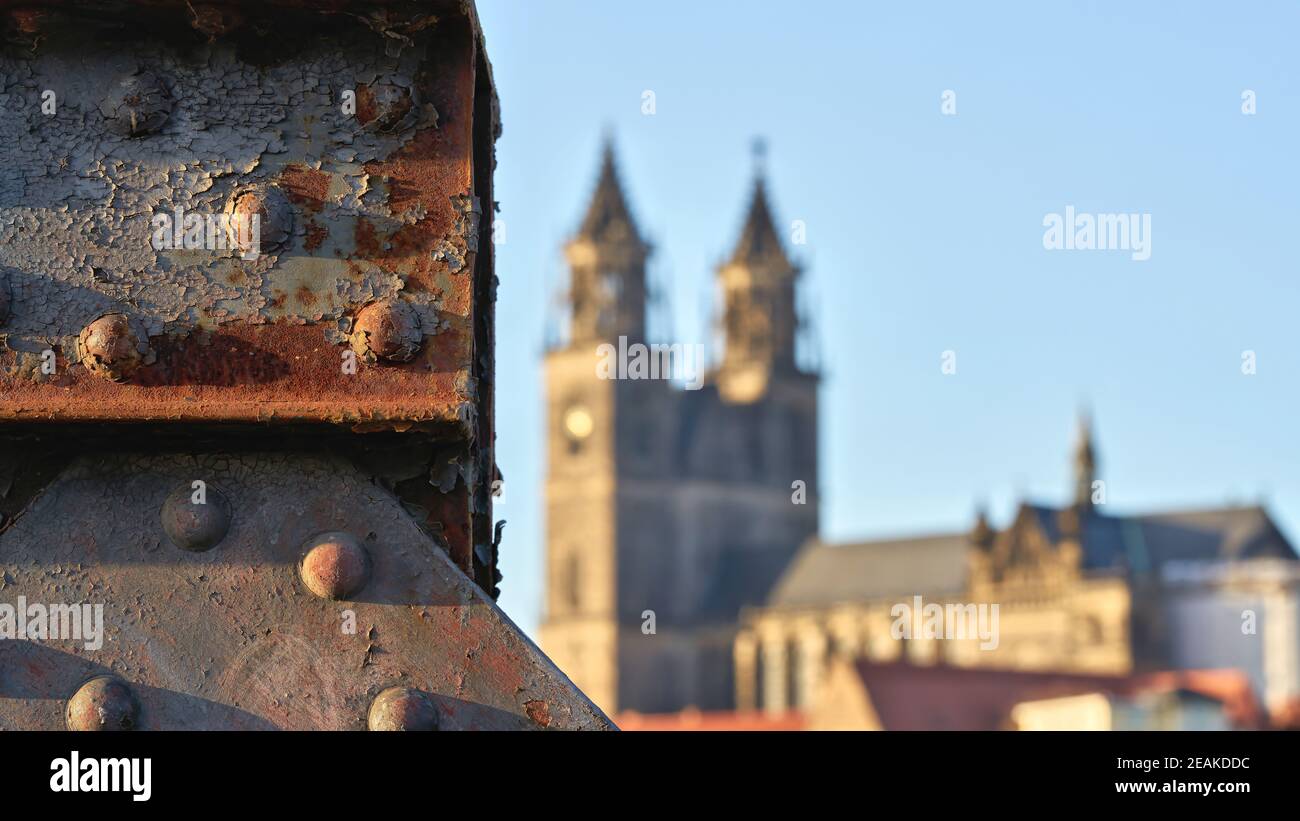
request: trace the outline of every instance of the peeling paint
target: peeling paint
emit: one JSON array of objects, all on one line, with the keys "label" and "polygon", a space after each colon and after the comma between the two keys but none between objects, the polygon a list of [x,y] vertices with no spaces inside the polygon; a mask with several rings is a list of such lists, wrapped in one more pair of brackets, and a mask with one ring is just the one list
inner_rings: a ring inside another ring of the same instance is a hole
[{"label": "peeling paint", "polygon": [[468,194],[452,196],[451,201],[456,213],[456,223],[451,235],[440,240],[433,253],[434,259],[446,262],[449,270],[453,273],[458,273],[466,267],[469,254],[477,252],[478,246],[479,221],[481,216],[481,207],[476,197]]},{"label": "peeling paint", "polygon": [[[222,302],[224,321],[266,321],[278,315],[271,296],[288,280],[311,274],[320,290],[329,291],[338,271],[320,270],[304,247],[305,233],[300,227],[284,249],[248,266],[231,253],[156,251],[151,245],[151,216],[180,206],[193,213],[221,213],[235,190],[273,182],[289,169],[313,167],[330,181],[316,222],[337,237],[353,233],[343,227],[363,217],[378,225],[394,218],[386,201],[363,197],[368,188],[364,166],[396,151],[411,134],[374,134],[340,111],[339,91],[355,87],[357,74],[384,73],[391,63],[374,42],[324,43],[300,60],[261,69],[239,61],[231,45],[212,44],[197,62],[159,47],[123,54],[111,44],[60,32],[31,60],[0,58],[0,106],[27,116],[0,118],[0,139],[10,149],[0,176],[0,263],[17,271],[15,315],[7,333],[71,336],[96,312],[127,304],[157,332],[168,325],[197,323],[204,305]],[[146,139],[115,136],[101,108],[103,99],[120,102],[119,78],[136,79],[142,66],[171,86],[175,106],[161,131]],[[372,299],[390,294],[394,286],[372,268],[366,281],[350,284]],[[42,90],[56,89],[59,113],[48,118],[39,111]],[[244,287],[231,288],[228,274],[236,267],[249,276]],[[412,71],[416,54],[410,52],[392,67]],[[288,310],[282,315],[303,320],[317,320],[315,313]],[[346,146],[348,162],[338,160],[335,151]]]},{"label": "peeling paint", "polygon": [[[282,59],[249,61],[228,32],[246,25],[245,15],[200,4],[179,10],[181,23],[208,35],[208,42],[181,46],[160,37],[121,45],[122,28],[101,17],[50,27],[29,20],[40,36],[31,49],[0,53],[0,138],[9,153],[0,173],[0,276],[8,284],[8,318],[0,318],[0,418],[39,418],[59,410],[93,417],[108,410],[175,419],[202,407],[206,418],[243,418],[269,400],[299,405],[305,383],[336,369],[357,310],[376,301],[399,299],[413,306],[425,335],[436,337],[412,363],[364,369],[353,382],[376,400],[373,414],[351,410],[362,394],[335,377],[318,381],[319,390],[350,395],[328,419],[463,419],[458,406],[473,399],[472,384],[455,373],[473,368],[473,289],[464,276],[477,248],[478,203],[472,190],[473,49],[447,48],[433,14],[412,15],[408,9],[329,16],[335,23],[290,48]],[[142,327],[151,347],[160,351],[211,351],[186,341],[205,333],[245,340],[253,357],[292,347],[284,372],[265,363],[258,372],[285,380],[279,395],[243,390],[235,380],[201,387],[191,399],[155,390],[144,404],[131,388],[191,385],[194,373],[242,369],[237,363],[195,363],[162,356],[113,395],[85,382],[75,342],[89,321],[120,312]],[[267,217],[260,256],[246,260],[235,247],[159,248],[153,219],[160,214],[219,215],[240,211],[249,190],[287,201],[249,210]],[[36,381],[33,362],[50,349],[72,373]],[[40,107],[47,90],[57,95],[52,115]],[[346,109],[347,94],[356,91],[356,113]]]}]

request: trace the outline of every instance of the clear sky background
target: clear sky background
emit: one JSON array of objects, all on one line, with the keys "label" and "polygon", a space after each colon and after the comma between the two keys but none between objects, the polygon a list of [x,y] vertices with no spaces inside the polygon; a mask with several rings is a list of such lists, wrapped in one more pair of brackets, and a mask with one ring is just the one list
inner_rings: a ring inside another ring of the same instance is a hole
[{"label": "clear sky background", "polygon": [[[542,608],[544,466],[541,363],[546,304],[564,273],[559,247],[575,228],[594,184],[601,133],[612,129],[632,207],[657,249],[652,265],[672,305],[675,341],[705,341],[713,268],[734,243],[751,185],[751,138],[767,138],[770,191],[781,226],[803,219],[808,243],[793,250],[804,260],[827,372],[822,394],[821,445],[824,537],[841,540],[967,528],[980,502],[1001,526],[1022,497],[1058,503],[1068,494],[1070,450],[1078,409],[1091,408],[1109,510],[1116,513],[1263,502],[1293,541],[1300,539],[1300,173],[1300,12],[1294,3],[901,3],[739,0],[478,0],[505,121],[495,185],[507,231],[498,251],[498,460],[505,474],[502,606],[534,635]],[[1123,252],[1043,250],[1043,217],[1071,206],[1090,213],[1150,213],[1152,258],[1139,263]],[[941,94],[956,92],[957,116],[941,114]],[[943,351],[956,351],[957,374],[941,374]],[[1241,113],[1245,89],[1256,93],[1257,115]],[[1245,350],[1257,355],[1257,375],[1242,375]],[[655,92],[656,114],[640,113],[645,90]]]}]

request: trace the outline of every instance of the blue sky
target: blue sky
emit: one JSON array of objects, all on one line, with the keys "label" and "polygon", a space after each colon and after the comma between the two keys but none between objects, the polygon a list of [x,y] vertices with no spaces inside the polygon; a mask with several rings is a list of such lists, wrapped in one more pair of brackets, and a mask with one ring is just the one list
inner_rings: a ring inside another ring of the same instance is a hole
[{"label": "blue sky", "polygon": [[[1293,3],[928,3],[676,1],[478,0],[505,121],[495,185],[507,232],[499,248],[498,459],[505,474],[502,607],[529,632],[539,621],[542,598],[542,310],[563,274],[560,245],[576,226],[593,184],[601,133],[612,129],[632,206],[657,248],[652,267],[670,297],[676,341],[704,341],[713,267],[735,240],[751,183],[750,140],[766,137],[770,191],[781,224],[804,220],[808,244],[794,249],[805,265],[827,372],[822,395],[822,533],[834,540],[966,528],[981,501],[1001,525],[1021,497],[1059,502],[1067,492],[1069,452],[1079,407],[1091,408],[1109,509],[1116,513],[1263,501],[1293,539],[1300,538],[1300,294],[1295,236],[1300,216],[1300,52],[1294,46],[1300,11]],[[1126,251],[1045,251],[1043,218],[1072,204],[1077,212],[1150,214],[1152,258],[1135,262]],[[956,116],[940,112],[945,89],[956,92]],[[958,372],[944,376],[940,356],[954,350]],[[1242,114],[1242,92],[1254,91],[1257,114]],[[1257,373],[1242,374],[1242,353],[1255,351]],[[655,114],[641,114],[645,90],[655,92]]]}]

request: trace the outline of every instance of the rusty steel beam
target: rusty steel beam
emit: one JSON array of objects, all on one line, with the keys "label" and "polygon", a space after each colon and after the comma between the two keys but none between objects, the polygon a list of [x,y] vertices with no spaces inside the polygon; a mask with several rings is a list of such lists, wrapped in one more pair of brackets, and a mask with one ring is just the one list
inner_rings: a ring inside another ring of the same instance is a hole
[{"label": "rusty steel beam", "polygon": [[[198,455],[122,452],[78,456],[0,539],[0,601],[42,605],[61,602],[102,603],[102,646],[96,648],[87,630],[79,641],[0,641],[0,729],[61,729],[78,719],[67,715],[68,703],[86,683],[105,675],[118,679],[133,701],[127,719],[138,729],[365,729],[376,699],[392,688],[414,689],[434,707],[438,729],[610,729],[610,723],[438,548],[397,500],[373,484],[368,474],[327,454],[235,451]],[[189,516],[193,477],[204,476],[210,502],[203,517]]]},{"label": "rusty steel beam", "polygon": [[[326,9],[316,42],[271,35],[284,54],[271,66],[221,65],[221,44],[136,45],[137,30],[119,26],[127,9],[153,25],[187,27],[188,3],[128,3],[110,17],[99,7],[85,27],[49,28],[7,92],[38,105],[47,87],[56,93],[54,113],[10,124],[9,184],[0,186],[0,202],[12,240],[0,258],[0,280],[9,300],[0,329],[0,420],[41,421],[251,422],[316,421],[388,429],[470,427],[479,402],[474,362],[483,342],[475,338],[476,283],[491,273],[479,265],[484,197],[476,186],[476,165],[491,163],[491,148],[475,145],[476,108],[490,116],[494,107],[477,99],[484,66],[472,20],[432,13],[368,39],[355,36],[374,27],[373,19],[342,11],[364,4],[288,3],[269,7]],[[279,230],[285,238],[250,261],[239,254],[154,247],[162,216],[177,223],[164,239],[188,239],[177,207],[196,219],[235,213],[251,199],[267,241]],[[154,108],[127,141],[105,134],[111,165],[82,137],[86,128],[108,131],[127,117],[117,96],[126,81]],[[400,356],[369,341],[392,329],[394,303],[415,339]],[[107,317],[135,330],[108,338],[112,350],[94,351],[81,343]],[[73,76],[62,55],[75,47],[91,76]],[[9,16],[20,30],[36,28],[27,2]],[[438,9],[458,4],[385,4],[390,7]],[[194,66],[195,49],[210,62]]]},{"label": "rusty steel beam", "polygon": [[4,608],[17,600],[49,608],[100,607],[103,641],[73,642],[47,634],[0,642],[0,729],[416,729],[613,728],[609,722],[496,607],[500,526],[493,518],[495,276],[489,230],[498,107],[474,6],[466,0],[199,3],[184,0],[0,2],[0,103],[10,115],[0,122],[0,438],[0,635],[16,629]]}]

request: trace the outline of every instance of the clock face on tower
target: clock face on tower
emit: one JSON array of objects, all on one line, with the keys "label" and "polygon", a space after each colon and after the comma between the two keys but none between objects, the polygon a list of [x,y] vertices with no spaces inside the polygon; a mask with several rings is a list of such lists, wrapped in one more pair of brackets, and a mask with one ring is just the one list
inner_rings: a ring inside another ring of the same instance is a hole
[{"label": "clock face on tower", "polygon": [[572,405],[564,412],[562,420],[563,428],[566,435],[572,442],[581,442],[590,436],[594,428],[594,420],[589,410],[584,405]]}]

